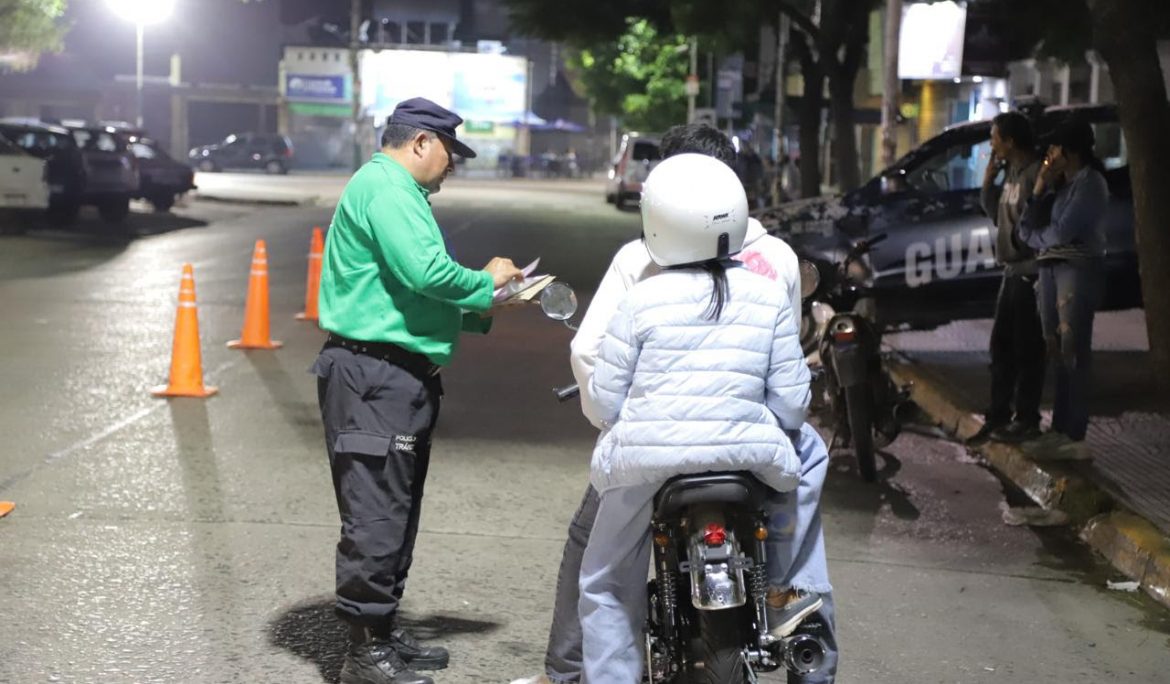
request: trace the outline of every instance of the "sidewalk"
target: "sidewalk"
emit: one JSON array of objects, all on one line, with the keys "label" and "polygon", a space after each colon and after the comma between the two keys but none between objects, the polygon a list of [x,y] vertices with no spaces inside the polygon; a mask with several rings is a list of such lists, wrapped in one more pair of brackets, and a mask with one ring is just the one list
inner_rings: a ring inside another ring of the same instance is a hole
[{"label": "sidewalk", "polygon": [[[990,464],[1045,508],[1063,510],[1080,529],[1082,537],[1157,599],[1170,607],[1170,407],[1159,405],[1154,389],[1154,381],[1146,362],[1147,344],[1143,312],[1134,311],[1098,313],[1094,330],[1094,380],[1091,424],[1087,440],[1096,458],[1088,463],[1033,462],[1020,448],[996,443],[979,449]],[[888,334],[883,341],[896,353],[890,367],[898,382],[914,384],[914,397],[921,407],[947,430],[964,439],[979,429],[990,386],[988,343],[991,320],[957,322],[933,331]],[[1050,420],[1051,382],[1046,385],[1044,421]]]}]

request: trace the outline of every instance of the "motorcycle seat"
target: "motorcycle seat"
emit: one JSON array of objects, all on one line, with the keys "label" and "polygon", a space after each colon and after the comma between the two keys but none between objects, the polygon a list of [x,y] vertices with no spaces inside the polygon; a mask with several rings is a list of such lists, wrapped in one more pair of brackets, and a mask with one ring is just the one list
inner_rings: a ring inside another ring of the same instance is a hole
[{"label": "motorcycle seat", "polygon": [[655,496],[655,519],[660,520],[672,517],[680,511],[692,506],[703,504],[727,504],[744,505],[754,509],[764,508],[768,488],[748,472],[720,472],[678,476],[667,481]]}]

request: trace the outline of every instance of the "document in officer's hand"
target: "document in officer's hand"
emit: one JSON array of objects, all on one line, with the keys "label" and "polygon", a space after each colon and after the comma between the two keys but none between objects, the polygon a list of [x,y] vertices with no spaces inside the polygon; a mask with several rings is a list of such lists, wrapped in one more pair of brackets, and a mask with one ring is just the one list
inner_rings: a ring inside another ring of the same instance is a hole
[{"label": "document in officer's hand", "polygon": [[522,281],[513,281],[494,291],[493,304],[498,304],[509,302],[530,301],[555,280],[555,276],[549,275],[532,275],[541,260],[538,258],[520,270],[524,277]]}]

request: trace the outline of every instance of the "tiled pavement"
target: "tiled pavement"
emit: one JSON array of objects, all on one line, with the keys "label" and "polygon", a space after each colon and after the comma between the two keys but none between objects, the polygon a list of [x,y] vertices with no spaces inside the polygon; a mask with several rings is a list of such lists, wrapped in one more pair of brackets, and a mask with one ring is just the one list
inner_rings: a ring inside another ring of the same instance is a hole
[{"label": "tiled pavement", "polygon": [[[1170,407],[1160,405],[1153,391],[1154,380],[1148,367],[1144,316],[1141,310],[1099,313],[1094,329],[1094,379],[1091,424],[1087,440],[1095,456],[1089,471],[1091,477],[1122,504],[1170,536]],[[989,391],[989,359],[987,347],[991,326],[990,320],[956,322],[933,331],[886,334],[885,343],[949,387],[952,395],[960,398],[961,408],[977,414],[985,407]],[[1051,382],[1047,384],[1045,398],[1045,422],[1050,418]]]}]

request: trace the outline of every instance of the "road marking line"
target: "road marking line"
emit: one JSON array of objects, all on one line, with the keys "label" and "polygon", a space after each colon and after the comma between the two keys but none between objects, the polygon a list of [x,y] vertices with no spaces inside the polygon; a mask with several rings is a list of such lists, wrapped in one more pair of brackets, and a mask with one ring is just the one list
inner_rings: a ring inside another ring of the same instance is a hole
[{"label": "road marking line", "polygon": [[[144,408],[116,422],[102,430],[90,436],[46,456],[41,463],[14,475],[0,482],[0,492],[6,491],[14,485],[26,479],[41,468],[58,462],[96,443],[149,416],[167,406],[167,402],[159,402],[152,406]],[[205,375],[209,381],[242,361],[237,359],[222,364]]]}]

